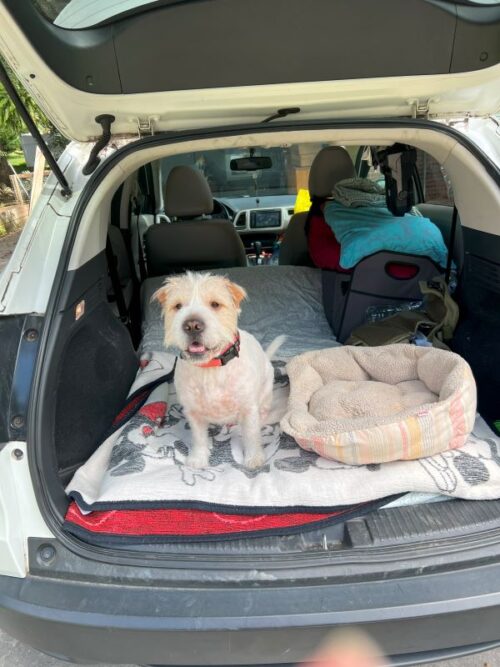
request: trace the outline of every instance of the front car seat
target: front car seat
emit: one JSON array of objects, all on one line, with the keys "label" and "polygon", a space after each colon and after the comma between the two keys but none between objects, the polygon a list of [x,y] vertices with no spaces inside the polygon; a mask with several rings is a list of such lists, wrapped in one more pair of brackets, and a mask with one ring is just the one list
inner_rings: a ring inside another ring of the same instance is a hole
[{"label": "front car seat", "polygon": [[[345,148],[337,146],[328,146],[319,151],[312,163],[309,174],[309,193],[313,203],[321,203],[331,196],[334,186],[341,180],[355,177],[355,167],[349,154]],[[279,264],[290,265],[315,266],[309,254],[305,225],[310,212],[301,212],[295,214],[291,217],[280,248]]]},{"label": "front car seat", "polygon": [[208,270],[216,268],[248,266],[244,246],[231,221],[220,219],[207,219],[203,217],[210,214],[213,209],[213,198],[206,179],[199,171],[187,166],[177,166],[172,169],[167,179],[165,189],[165,213],[174,221],[169,223],[165,222],[154,225],[148,229],[144,239],[148,276],[158,276],[190,270]]}]

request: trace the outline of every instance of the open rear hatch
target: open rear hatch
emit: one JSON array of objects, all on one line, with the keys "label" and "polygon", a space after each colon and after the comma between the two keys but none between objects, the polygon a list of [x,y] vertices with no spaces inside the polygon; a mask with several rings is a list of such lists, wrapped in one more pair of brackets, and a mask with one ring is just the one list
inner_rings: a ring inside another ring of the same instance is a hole
[{"label": "open rear hatch", "polygon": [[3,28],[0,38],[0,50],[17,75],[63,134],[80,141],[91,141],[102,132],[95,118],[104,114],[114,115],[111,131],[114,135],[260,122],[283,107],[300,107],[300,119],[488,115],[500,109],[500,39],[500,4],[438,0],[353,0],[343,0],[333,3],[326,0],[207,0],[203,2],[131,1],[119,4],[104,0],[98,6],[77,0],[66,0],[55,5],[62,11],[46,15],[37,9],[47,3],[2,0],[0,11]]}]

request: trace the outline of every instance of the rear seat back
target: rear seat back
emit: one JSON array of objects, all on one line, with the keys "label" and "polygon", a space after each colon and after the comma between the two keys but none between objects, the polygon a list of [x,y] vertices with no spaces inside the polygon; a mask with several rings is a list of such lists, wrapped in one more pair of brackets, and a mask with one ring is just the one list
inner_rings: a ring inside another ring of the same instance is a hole
[{"label": "rear seat back", "polygon": [[200,172],[187,166],[177,166],[172,169],[167,179],[165,191],[165,212],[171,218],[175,218],[175,222],[155,224],[147,230],[144,241],[148,272],[148,276],[158,276],[190,270],[206,270],[247,265],[245,248],[231,221],[220,219],[206,219],[202,216],[210,214],[213,209],[213,198],[206,180]]}]

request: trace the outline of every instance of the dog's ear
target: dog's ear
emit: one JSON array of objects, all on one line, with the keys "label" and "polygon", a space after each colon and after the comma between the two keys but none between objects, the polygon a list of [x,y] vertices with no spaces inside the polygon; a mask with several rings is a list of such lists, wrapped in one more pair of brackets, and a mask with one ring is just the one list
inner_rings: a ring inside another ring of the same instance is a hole
[{"label": "dog's ear", "polygon": [[163,285],[159,289],[155,291],[151,297],[150,302],[157,301],[163,306],[164,306],[167,299],[170,291],[173,285],[171,280],[167,279]]},{"label": "dog's ear", "polygon": [[241,301],[247,297],[247,293],[244,288],[237,284],[227,279],[226,280],[227,287],[231,295],[234,303],[237,308],[239,308]]}]

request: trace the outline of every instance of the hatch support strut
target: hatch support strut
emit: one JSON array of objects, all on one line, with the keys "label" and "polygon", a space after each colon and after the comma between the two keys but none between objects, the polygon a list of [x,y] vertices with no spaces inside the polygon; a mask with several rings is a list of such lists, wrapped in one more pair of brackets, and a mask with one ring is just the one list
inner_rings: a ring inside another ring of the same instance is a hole
[{"label": "hatch support strut", "polygon": [[56,160],[28,112],[15,87],[12,83],[2,62],[0,60],[0,80],[19,114],[33,137],[55,176],[61,187],[61,192],[63,196],[68,197],[71,195],[71,190],[67,181]]}]

